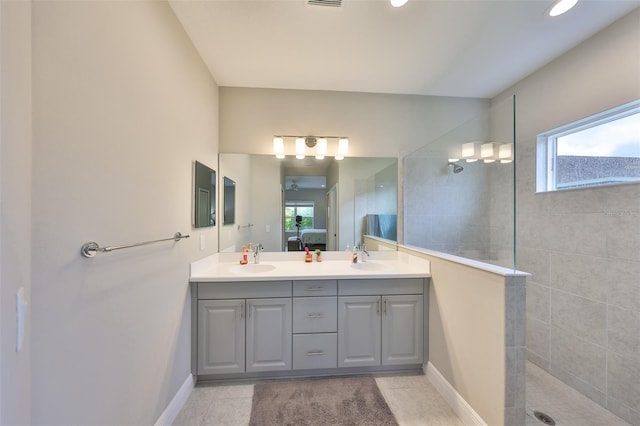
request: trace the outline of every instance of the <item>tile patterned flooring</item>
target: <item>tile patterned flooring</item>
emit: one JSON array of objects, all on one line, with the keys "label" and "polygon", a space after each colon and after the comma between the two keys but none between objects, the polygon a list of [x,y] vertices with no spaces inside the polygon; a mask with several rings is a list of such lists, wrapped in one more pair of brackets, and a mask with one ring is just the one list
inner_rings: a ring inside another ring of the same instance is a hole
[{"label": "tile patterned flooring", "polygon": [[543,426],[543,423],[534,418],[533,411],[540,411],[552,417],[558,426],[630,426],[629,424],[567,385],[530,362],[527,362],[526,371],[526,413],[526,426]]},{"label": "tile patterned flooring", "polygon": [[[551,416],[555,421],[557,426],[628,426],[630,425],[534,365],[528,362],[526,383],[527,407],[526,426],[543,426],[544,424],[533,417],[533,410],[541,411]],[[462,426],[463,424],[425,376],[411,375],[407,376],[384,376],[375,378],[378,386],[400,426]],[[173,426],[245,426],[249,424],[254,384],[243,384],[225,385],[204,385],[196,387],[174,422]]]}]

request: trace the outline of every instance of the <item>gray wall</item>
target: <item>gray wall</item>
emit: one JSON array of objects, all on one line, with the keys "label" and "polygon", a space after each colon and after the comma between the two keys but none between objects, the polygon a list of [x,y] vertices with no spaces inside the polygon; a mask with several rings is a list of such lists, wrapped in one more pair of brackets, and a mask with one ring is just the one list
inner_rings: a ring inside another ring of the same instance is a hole
[{"label": "gray wall", "polygon": [[29,424],[31,420],[31,368],[30,309],[28,310],[23,348],[20,352],[16,353],[16,306],[15,297],[19,287],[24,289],[27,302],[30,302],[31,284],[31,209],[32,138],[31,41],[31,4],[27,2],[13,2],[1,1],[0,5],[1,73],[0,90],[1,98],[0,169],[1,173],[0,202],[2,209],[0,215],[0,325],[0,424]]},{"label": "gray wall", "polygon": [[527,285],[527,342],[529,359],[633,424],[640,424],[640,264],[640,184],[535,194],[535,161],[536,135],[544,131],[628,102],[640,98],[640,9],[632,13],[506,91],[504,96],[516,93],[517,114],[517,268],[533,274]]},{"label": "gray wall", "polygon": [[[217,251],[217,228],[192,229],[192,161],[217,164],[218,101],[216,85],[167,4],[163,2],[33,2],[33,143],[32,424],[103,424],[136,425],[155,423],[190,373],[190,308],[188,290],[189,263]],[[190,239],[107,253],[88,260],[80,256],[80,247],[86,240],[108,245],[170,237],[176,231],[192,234]],[[199,251],[200,237],[205,238],[206,250]]]}]

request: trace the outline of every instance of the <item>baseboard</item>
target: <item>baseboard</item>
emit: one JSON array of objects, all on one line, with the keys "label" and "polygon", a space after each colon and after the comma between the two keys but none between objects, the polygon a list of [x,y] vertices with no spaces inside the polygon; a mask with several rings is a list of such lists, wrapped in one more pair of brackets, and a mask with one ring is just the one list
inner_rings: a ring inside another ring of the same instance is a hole
[{"label": "baseboard", "polygon": [[194,378],[192,374],[189,374],[185,381],[156,422],[154,426],[169,426],[173,423],[192,392],[194,388]]},{"label": "baseboard", "polygon": [[470,426],[488,426],[485,422],[444,377],[431,362],[428,362],[426,370],[426,376],[451,407],[464,424]]}]

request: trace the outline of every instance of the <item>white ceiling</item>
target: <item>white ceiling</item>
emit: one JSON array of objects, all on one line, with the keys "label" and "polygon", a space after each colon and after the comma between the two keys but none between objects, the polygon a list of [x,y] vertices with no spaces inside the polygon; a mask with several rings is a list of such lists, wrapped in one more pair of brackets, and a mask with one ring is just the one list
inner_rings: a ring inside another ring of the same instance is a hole
[{"label": "white ceiling", "polygon": [[491,98],[640,5],[640,0],[581,0],[575,8],[560,17],[550,18],[546,13],[553,0],[411,0],[402,8],[392,8],[386,0],[344,0],[340,8],[307,5],[306,0],[169,0],[175,13],[219,86],[323,90]]}]

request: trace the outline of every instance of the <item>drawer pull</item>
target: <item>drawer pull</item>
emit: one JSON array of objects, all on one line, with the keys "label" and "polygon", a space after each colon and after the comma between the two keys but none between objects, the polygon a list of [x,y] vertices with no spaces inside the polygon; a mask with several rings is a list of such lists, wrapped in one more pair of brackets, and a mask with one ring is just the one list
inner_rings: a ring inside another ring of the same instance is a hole
[{"label": "drawer pull", "polygon": [[308,315],[307,313],[307,318],[323,318],[324,316],[324,314],[322,313],[309,313]]},{"label": "drawer pull", "polygon": [[310,287],[308,287],[307,286],[306,291],[320,291],[324,290],[324,287],[322,286],[314,286]]},{"label": "drawer pull", "polygon": [[324,355],[324,351],[319,350],[315,350],[313,351],[309,351],[307,352],[307,356],[313,356]]}]

